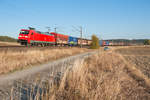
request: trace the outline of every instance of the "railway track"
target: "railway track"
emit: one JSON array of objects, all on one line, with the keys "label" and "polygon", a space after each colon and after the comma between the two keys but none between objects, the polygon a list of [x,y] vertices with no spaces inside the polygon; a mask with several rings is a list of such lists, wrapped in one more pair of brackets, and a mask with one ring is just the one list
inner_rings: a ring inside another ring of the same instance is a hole
[{"label": "railway track", "polygon": [[15,48],[20,47],[26,47],[24,46],[0,46],[0,48],[14,48],[17,47]]}]

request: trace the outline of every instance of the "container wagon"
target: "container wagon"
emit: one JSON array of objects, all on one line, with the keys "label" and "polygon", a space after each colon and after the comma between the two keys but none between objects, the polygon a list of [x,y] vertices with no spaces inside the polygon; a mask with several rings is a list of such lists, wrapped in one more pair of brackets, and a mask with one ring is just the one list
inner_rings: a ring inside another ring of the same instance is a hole
[{"label": "container wagon", "polygon": [[88,39],[87,41],[87,45],[90,46],[92,42],[93,41]]},{"label": "container wagon", "polygon": [[63,46],[68,45],[68,40],[69,36],[67,35],[60,34],[53,32],[50,33],[53,34],[55,38],[55,45],[59,45]]},{"label": "container wagon", "polygon": [[78,38],[70,36],[69,35],[68,41],[68,45],[71,46],[77,46],[78,42]]},{"label": "container wagon", "polygon": [[105,41],[105,46],[109,46],[109,41]]},{"label": "container wagon", "polygon": [[84,46],[88,45],[88,40],[86,39],[81,38],[83,39],[79,38],[78,38],[78,45],[81,45],[81,40],[82,42],[83,47]]}]

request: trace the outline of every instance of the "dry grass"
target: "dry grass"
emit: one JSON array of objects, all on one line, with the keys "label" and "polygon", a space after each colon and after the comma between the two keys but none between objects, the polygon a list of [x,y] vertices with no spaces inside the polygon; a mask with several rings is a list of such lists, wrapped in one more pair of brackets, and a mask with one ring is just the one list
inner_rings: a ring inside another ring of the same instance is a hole
[{"label": "dry grass", "polygon": [[123,55],[126,60],[130,63],[134,65],[135,67],[141,71],[142,71],[142,73],[146,75],[150,78],[150,47],[148,46],[144,47],[133,47],[135,48],[131,47],[133,48],[119,49],[115,51]]},{"label": "dry grass", "polygon": [[[74,65],[73,68],[67,70],[62,79],[56,85],[55,81],[51,86],[48,82],[46,88],[47,91],[43,94],[42,95],[42,100],[150,100],[150,79],[146,77],[143,73],[132,64],[131,64],[121,55],[113,52],[113,51],[103,52],[96,54],[84,60],[77,60]],[[38,97],[34,100],[39,100],[39,96],[37,93],[36,97]]]},{"label": "dry grass", "polygon": [[0,74],[2,74],[17,70],[25,68],[32,66],[30,65],[38,64],[49,61],[59,59],[57,58],[61,58],[69,56],[80,53],[84,52],[89,51],[88,49],[70,48],[68,49],[54,49],[38,50],[33,50],[31,51],[29,50],[25,52],[25,51],[20,52],[6,51],[8,52],[2,51],[0,53]]},{"label": "dry grass", "polygon": [[150,55],[150,47],[148,46],[144,46],[146,47],[142,46],[141,47],[139,46],[137,47],[130,47],[117,49],[116,52],[121,53],[123,55],[130,55],[128,56],[134,55],[139,56],[146,55]]},{"label": "dry grass", "polygon": [[53,89],[51,99],[49,100],[148,100],[150,99],[150,95],[148,91],[149,89],[144,82],[149,82],[149,79],[145,78],[142,73],[134,67],[126,62],[122,56],[118,54],[109,52],[111,53],[105,53],[97,55],[95,55],[89,58],[84,61],[78,61],[73,68],[73,69],[66,72],[61,82],[59,87]]},{"label": "dry grass", "polygon": [[20,44],[16,42],[4,42],[0,41],[0,46],[20,46]]}]

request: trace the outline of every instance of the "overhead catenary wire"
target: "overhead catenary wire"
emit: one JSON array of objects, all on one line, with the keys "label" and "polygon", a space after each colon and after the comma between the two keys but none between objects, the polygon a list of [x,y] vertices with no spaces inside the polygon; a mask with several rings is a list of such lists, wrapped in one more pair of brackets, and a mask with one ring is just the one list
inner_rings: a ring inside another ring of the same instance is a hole
[{"label": "overhead catenary wire", "polygon": [[76,29],[74,30],[80,33],[80,46],[82,49],[82,43],[83,33],[83,29],[81,25],[79,28],[77,28],[73,26],[72,25],[73,29]]},{"label": "overhead catenary wire", "polygon": [[45,27],[47,28],[49,33],[50,33],[50,27]]}]

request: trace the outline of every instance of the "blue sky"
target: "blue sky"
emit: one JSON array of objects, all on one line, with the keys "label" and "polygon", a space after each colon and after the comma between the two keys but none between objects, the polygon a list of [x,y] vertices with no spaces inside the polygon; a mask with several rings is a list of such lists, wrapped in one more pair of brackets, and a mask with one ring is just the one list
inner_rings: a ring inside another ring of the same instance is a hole
[{"label": "blue sky", "polygon": [[47,31],[48,30],[44,27],[50,26],[51,27],[51,31],[54,31],[54,27],[58,28],[57,32],[69,35],[78,36],[80,35],[78,31],[77,32],[73,26],[77,28],[81,25],[83,27],[83,31],[84,37],[89,37],[93,34],[95,34],[104,39],[125,38],[129,39],[144,38],[150,38],[150,0],[0,0],[0,35],[6,35],[11,36],[17,38],[20,29],[24,28],[28,28],[28,26],[30,26],[34,27],[39,30],[43,31]]}]

